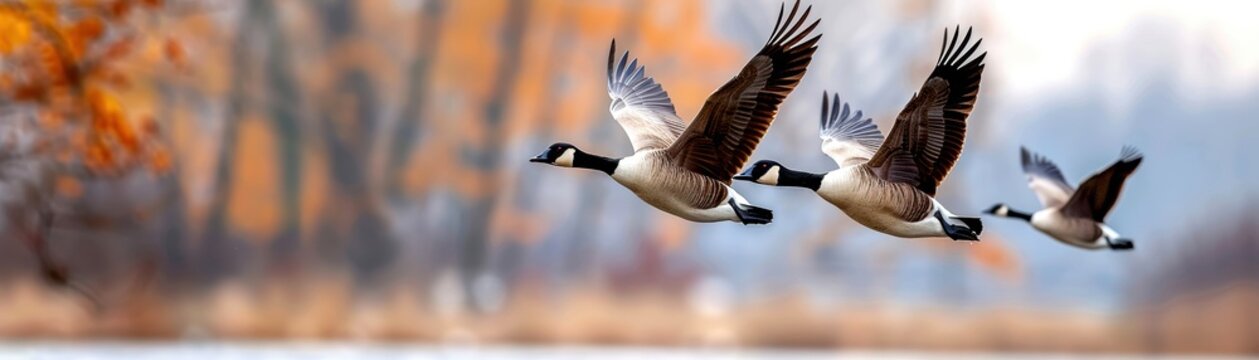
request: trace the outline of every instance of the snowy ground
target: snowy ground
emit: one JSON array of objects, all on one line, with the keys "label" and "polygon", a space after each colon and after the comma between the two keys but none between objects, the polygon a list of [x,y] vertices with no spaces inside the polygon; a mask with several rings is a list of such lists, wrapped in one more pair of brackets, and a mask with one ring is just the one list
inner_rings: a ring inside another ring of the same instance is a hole
[{"label": "snowy ground", "polygon": [[[65,342],[2,342],[0,346],[0,359],[106,359],[125,358],[130,360],[161,359],[193,360],[198,359],[336,359],[359,358],[414,359],[632,359],[666,360],[675,359],[1018,359],[1072,359],[1085,358],[1108,359],[1147,359],[1153,357],[1146,355],[1119,356],[1113,355],[1051,354],[1017,354],[933,353],[886,351],[759,350],[720,350],[677,348],[599,347],[576,346],[542,347],[502,346],[483,347],[394,344],[322,343],[218,343],[214,342],[194,343],[148,343],[114,342],[73,343]],[[1241,357],[1178,356],[1160,358],[1177,359],[1228,359]]]}]

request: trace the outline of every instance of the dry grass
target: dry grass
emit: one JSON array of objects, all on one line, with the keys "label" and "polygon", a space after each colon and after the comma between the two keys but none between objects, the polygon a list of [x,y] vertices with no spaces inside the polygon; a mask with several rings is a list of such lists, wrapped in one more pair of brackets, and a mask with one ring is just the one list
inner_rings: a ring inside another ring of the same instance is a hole
[{"label": "dry grass", "polygon": [[843,304],[832,309],[820,309],[791,296],[741,306],[723,313],[695,311],[683,297],[649,293],[619,294],[596,290],[574,292],[563,297],[526,290],[519,291],[503,310],[486,316],[457,311],[436,311],[426,304],[426,295],[415,289],[397,288],[357,299],[347,278],[325,278],[318,282],[293,282],[261,289],[238,283],[227,283],[201,296],[183,296],[164,300],[153,294],[131,296],[102,314],[92,315],[75,296],[22,278],[0,285],[0,336],[74,338],[101,336],[170,339],[183,338],[346,339],[464,343],[589,344],[699,346],[890,348],[928,350],[1259,353],[1259,341],[1253,336],[1259,328],[1259,286],[1237,286],[1210,293],[1185,296],[1166,304],[1118,316],[1075,311],[1048,311],[1009,307],[979,310],[911,307],[877,302]]}]

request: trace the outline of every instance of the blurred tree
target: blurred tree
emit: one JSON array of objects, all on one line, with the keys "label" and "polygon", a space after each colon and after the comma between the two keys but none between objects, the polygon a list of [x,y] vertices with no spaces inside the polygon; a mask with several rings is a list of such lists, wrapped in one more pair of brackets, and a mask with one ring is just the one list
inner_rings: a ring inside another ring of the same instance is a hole
[{"label": "blurred tree", "polygon": [[[370,280],[393,261],[397,245],[388,232],[389,227],[383,214],[384,209],[380,199],[381,193],[367,177],[371,174],[372,145],[380,117],[376,91],[369,68],[372,64],[352,62],[332,69],[335,85],[328,99],[320,103],[325,107],[319,112],[324,144],[330,164],[328,170],[338,207],[324,215],[331,216],[323,224],[334,227],[321,233],[325,249],[344,249],[358,280]],[[323,3],[310,3],[318,6],[327,29],[327,42],[335,49],[355,41],[359,25],[359,2],[347,1],[335,1]],[[338,227],[338,219],[345,219],[349,222]]]},{"label": "blurred tree", "polygon": [[441,38],[442,20],[447,6],[444,0],[430,0],[423,3],[419,8],[415,56],[408,67],[407,88],[405,93],[403,109],[398,118],[397,127],[393,134],[386,173],[386,183],[389,199],[400,200],[404,198],[399,182],[403,176],[403,172],[411,160],[413,151],[423,136],[421,124],[427,121],[426,113],[429,94],[429,85],[432,81],[430,76],[437,54],[438,45]]},{"label": "blurred tree", "polygon": [[200,244],[200,263],[198,269],[203,281],[214,282],[233,272],[239,257],[239,244],[229,236],[226,219],[235,167],[232,162],[236,158],[237,144],[240,136],[239,125],[250,104],[248,91],[250,78],[255,80],[252,56],[256,55],[253,49],[261,48],[253,42],[267,38],[259,35],[267,19],[262,16],[268,13],[265,8],[272,6],[268,0],[251,0],[247,4],[234,41],[230,64],[232,84],[228,96],[227,110],[216,157],[210,189],[211,196]]},{"label": "blurred tree", "polygon": [[283,272],[292,271],[300,243],[300,205],[302,162],[301,146],[303,139],[300,129],[301,118],[300,111],[303,107],[303,96],[294,76],[289,42],[283,31],[273,1],[264,1],[256,7],[265,29],[268,53],[266,66],[269,113],[273,128],[278,137],[277,146],[281,171],[282,214],[280,231],[272,241],[269,255],[273,265]]},{"label": "blurred tree", "polygon": [[461,153],[468,157],[471,166],[477,170],[478,175],[492,180],[480,182],[482,188],[477,191],[475,198],[469,200],[463,206],[461,218],[464,222],[460,237],[459,265],[468,306],[476,307],[475,280],[486,271],[484,264],[488,248],[490,218],[499,196],[498,174],[501,166],[502,150],[506,140],[504,128],[505,113],[518,77],[523,48],[522,40],[526,31],[531,8],[531,0],[507,0],[506,18],[501,29],[499,62],[495,71],[493,86],[484,109],[483,125],[486,136],[479,148],[472,144],[466,144]]},{"label": "blurred tree", "polygon": [[116,225],[137,210],[119,202],[119,207],[104,209],[81,206],[99,194],[90,183],[113,183],[102,187],[114,190],[132,174],[149,171],[159,174],[170,167],[170,158],[153,119],[123,105],[120,96],[132,87],[131,77],[120,72],[123,63],[135,61],[131,50],[139,37],[130,16],[131,12],[159,12],[163,5],[160,1],[118,1],[104,3],[91,1],[69,2],[33,1],[0,3],[0,89],[0,106],[6,138],[0,151],[0,175],[4,229],[24,240],[36,258],[42,277],[52,284],[79,289],[66,264],[60,263],[52,253],[52,231],[63,218],[79,224],[98,218],[107,226]]}]

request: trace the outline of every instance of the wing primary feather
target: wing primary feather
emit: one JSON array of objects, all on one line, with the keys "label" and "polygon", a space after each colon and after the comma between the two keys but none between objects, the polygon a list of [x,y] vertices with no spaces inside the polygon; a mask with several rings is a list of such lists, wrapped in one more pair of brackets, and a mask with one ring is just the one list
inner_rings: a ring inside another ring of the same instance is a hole
[{"label": "wing primary feather", "polygon": [[[800,42],[803,38],[811,33],[820,23],[820,19],[817,19],[809,26],[803,31],[787,42],[786,42],[784,46],[791,46],[795,44]],[[822,35],[820,34],[815,36],[808,41],[814,41]]]},{"label": "wing primary feather", "polygon": [[613,78],[613,62],[615,57],[616,43],[615,38],[612,38],[611,44],[608,56],[606,73],[607,83],[610,91],[614,83]]},{"label": "wing primary feather", "polygon": [[[834,93],[836,94],[832,94],[832,106],[838,107],[841,102],[838,93]],[[830,115],[831,121],[829,122],[832,126],[836,124],[841,118],[838,114],[832,113]]]},{"label": "wing primary feather", "polygon": [[1143,157],[1134,147],[1126,146],[1121,152],[1119,160],[1104,170],[1091,176],[1085,181],[1062,209],[1065,215],[1072,217],[1089,218],[1102,223],[1106,216],[1118,199],[1126,178],[1133,173],[1142,161]]},{"label": "wing primary feather", "polygon": [[830,139],[840,141],[854,141],[869,148],[873,152],[883,140],[882,136],[872,119],[864,118],[862,110],[855,110],[851,105],[843,101],[837,94],[825,95],[828,99],[823,100],[823,111],[820,132],[823,139]]},{"label": "wing primary feather", "polygon": [[[609,110],[628,135],[636,151],[645,148],[661,148],[666,147],[673,142],[685,127],[677,115],[667,92],[646,73],[646,67],[636,58],[631,58],[628,51],[623,52],[618,61],[615,38],[609,49],[608,61],[606,65],[608,94],[612,100]],[[620,111],[630,107],[633,111]]]},{"label": "wing primary feather", "polygon": [[785,10],[785,2],[780,5],[780,10],[777,17],[774,28],[771,32],[771,37],[767,40],[766,45],[771,44],[778,35],[779,30],[782,25],[782,20]]},{"label": "wing primary feather", "polygon": [[939,54],[937,60],[936,65],[940,64],[943,60],[946,48],[948,37],[948,31],[946,27],[942,37],[941,45]]},{"label": "wing primary feather", "polygon": [[[961,61],[965,61],[971,57],[978,48],[981,43],[982,43],[983,39],[978,39],[970,48],[965,54],[960,57]],[[968,66],[976,62],[972,61],[962,66]],[[982,61],[982,58],[978,59]]]},{"label": "wing primary feather", "polygon": [[[943,35],[936,65],[924,84],[901,112],[882,147],[873,155],[868,163],[876,169],[876,173],[888,180],[912,184],[931,196],[950,171],[960,155],[965,139],[966,121],[974,107],[986,53],[982,53],[973,60],[969,59],[977,50],[982,38],[973,44],[969,43],[974,36],[973,27],[969,27],[963,38],[958,24],[950,35],[947,27]],[[899,169],[900,166],[912,166],[916,169]]]},{"label": "wing primary feather", "polygon": [[1025,174],[1038,177],[1055,182],[1069,192],[1071,189],[1059,167],[1045,156],[1031,151],[1021,145],[1020,150],[1021,165]]},{"label": "wing primary feather", "polygon": [[622,56],[618,64],[617,69],[617,81],[620,85],[624,80],[624,75],[629,53],[628,51],[625,51]]},{"label": "wing primary feather", "polygon": [[786,29],[791,26],[794,21],[795,23],[795,16],[798,10],[799,5],[799,1],[797,0],[793,6],[792,10],[787,16],[786,21],[782,22],[782,26],[780,27],[776,25],[775,29],[780,31],[774,33],[769,42],[769,44],[776,44],[781,38],[790,33]]},{"label": "wing primary feather", "polygon": [[1129,145],[1125,145],[1122,149],[1120,159],[1126,162],[1129,162],[1141,157],[1142,156],[1139,152],[1135,147]]},{"label": "wing primary feather", "polygon": [[[959,57],[966,48],[966,47],[969,42],[972,35],[972,28],[968,28],[967,32],[960,44],[958,44],[957,50],[954,52],[947,62],[949,64],[955,64]],[[955,31],[955,35],[957,34]]]},{"label": "wing primary feather", "polygon": [[[958,35],[960,28],[960,24],[954,29],[952,40],[948,42],[948,49],[943,54],[952,54],[956,45],[957,45]],[[948,33],[946,28],[946,38]],[[950,55],[944,55],[946,58]],[[939,63],[942,64],[944,63]]]},{"label": "wing primary feather", "polygon": [[802,10],[798,0],[793,3],[791,11],[786,11],[785,3],[781,5],[777,21],[765,45],[744,67],[737,76],[718,89],[710,96],[692,122],[674,144],[670,145],[668,154],[688,170],[725,182],[742,167],[774,120],[782,102],[795,88],[803,76],[817,47],[820,35],[809,37],[821,22],[811,21],[812,5]]},{"label": "wing primary feather", "polygon": [[822,106],[821,110],[819,128],[824,129],[828,127],[827,125],[834,119],[829,112],[829,98],[828,94],[825,90],[822,95]]},{"label": "wing primary feather", "polygon": [[[799,40],[802,36],[807,36],[812,29],[812,26],[803,32],[796,33],[808,18],[809,13],[811,12],[812,7],[810,4],[805,10],[800,18],[796,19],[795,23],[789,31],[785,32],[784,37],[791,34],[798,34],[786,41],[782,41],[781,44],[785,47],[789,47]],[[797,0],[797,7],[799,3]]]}]

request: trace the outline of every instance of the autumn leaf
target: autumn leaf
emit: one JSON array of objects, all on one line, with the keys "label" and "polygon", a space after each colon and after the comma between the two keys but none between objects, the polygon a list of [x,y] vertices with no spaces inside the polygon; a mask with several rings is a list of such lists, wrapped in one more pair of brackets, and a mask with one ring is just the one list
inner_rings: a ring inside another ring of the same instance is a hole
[{"label": "autumn leaf", "polygon": [[172,38],[167,38],[164,44],[164,53],[168,61],[179,68],[184,68],[186,61],[186,53],[182,45],[176,40]]},{"label": "autumn leaf", "polygon": [[43,67],[44,73],[49,83],[55,86],[63,86],[68,85],[69,80],[65,71],[65,65],[61,57],[54,46],[44,41],[40,41],[37,47],[38,59],[38,63]]},{"label": "autumn leaf", "polygon": [[113,42],[108,46],[101,56],[101,61],[106,61],[120,58],[127,55],[131,51],[134,41],[134,37],[126,37]]},{"label": "autumn leaf", "polygon": [[163,173],[169,170],[172,164],[172,159],[170,154],[165,148],[160,148],[153,151],[152,152],[149,158],[149,166],[154,172]]},{"label": "autumn leaf", "polygon": [[88,146],[84,159],[84,164],[90,169],[97,171],[103,171],[112,168],[114,164],[114,158],[112,152],[107,145],[101,142],[95,142]]},{"label": "autumn leaf", "polygon": [[114,0],[109,9],[112,16],[116,18],[122,18],[126,17],[129,13],[131,9],[131,1],[127,0]]},{"label": "autumn leaf", "polygon": [[45,0],[27,0],[23,2],[28,10],[29,9],[32,14],[45,20],[50,22],[58,17],[58,11],[56,2]]},{"label": "autumn leaf", "polygon": [[106,131],[113,126],[113,123],[121,121],[122,113],[122,109],[117,100],[111,95],[104,91],[94,88],[88,90],[87,97],[89,105],[93,118],[93,125],[100,131]]},{"label": "autumn leaf", "polygon": [[30,40],[31,34],[31,24],[25,19],[17,15],[10,11],[0,10],[0,55],[6,55],[12,53]]},{"label": "autumn leaf", "polygon": [[147,135],[154,136],[159,135],[160,129],[156,121],[151,115],[142,118],[140,122],[141,129],[143,133]]},{"label": "autumn leaf", "polygon": [[87,17],[75,23],[72,29],[72,33],[82,41],[89,42],[97,40],[104,32],[104,24],[98,17]]},{"label": "autumn leaf", "polygon": [[73,177],[65,175],[56,177],[55,184],[56,192],[63,197],[72,198],[79,198],[83,193],[83,187],[81,182],[77,179]]}]

